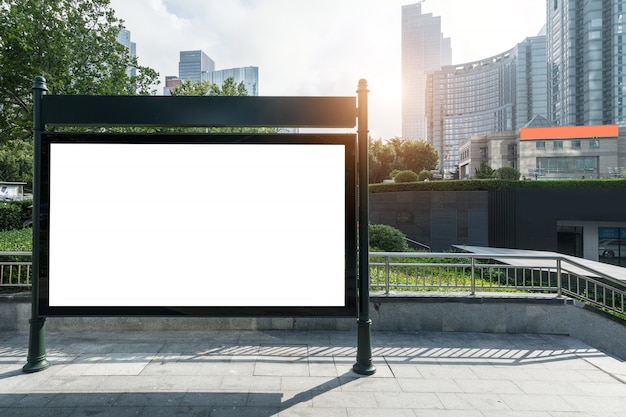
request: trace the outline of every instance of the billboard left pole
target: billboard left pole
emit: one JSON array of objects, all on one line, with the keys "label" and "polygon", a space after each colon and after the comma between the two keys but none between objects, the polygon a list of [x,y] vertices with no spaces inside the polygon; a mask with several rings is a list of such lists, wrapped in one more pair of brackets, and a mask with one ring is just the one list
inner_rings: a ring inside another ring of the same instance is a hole
[{"label": "billboard left pole", "polygon": [[40,75],[34,78],[33,91],[33,110],[34,124],[33,129],[34,151],[33,184],[33,190],[32,231],[33,235],[32,254],[31,300],[32,304],[31,312],[28,355],[26,365],[22,368],[24,373],[32,373],[47,369],[51,365],[46,358],[45,331],[44,327],[45,317],[39,316],[39,279],[40,247],[39,243],[40,225],[40,213],[41,143],[41,135],[45,127],[42,117],[42,98],[48,90],[45,78]]}]

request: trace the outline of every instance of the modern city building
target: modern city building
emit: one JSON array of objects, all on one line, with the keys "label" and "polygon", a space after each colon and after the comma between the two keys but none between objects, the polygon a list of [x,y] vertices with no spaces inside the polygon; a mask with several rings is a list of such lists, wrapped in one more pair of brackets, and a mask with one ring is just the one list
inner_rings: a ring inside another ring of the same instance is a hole
[{"label": "modern city building", "polygon": [[182,83],[182,80],[177,76],[166,76],[165,79],[165,84],[163,90],[163,95],[167,96],[171,95],[171,91]]},{"label": "modern city building", "polygon": [[526,39],[510,50],[492,57],[464,64],[444,66],[439,70],[430,72],[427,76],[427,91],[426,95],[427,139],[439,152],[440,160],[440,169],[444,171],[444,175],[454,172],[460,164],[459,145],[473,135],[486,135],[496,132],[515,131],[530,121],[535,114],[547,114],[547,97],[546,38],[542,35]]},{"label": "modern city building", "polygon": [[617,125],[553,126],[546,124],[547,120],[538,116],[517,131],[491,133],[484,135],[473,135],[460,144],[459,179],[474,178],[476,169],[484,162],[493,169],[508,166],[516,168],[523,177],[536,180],[612,178],[626,176],[626,128],[621,128]]},{"label": "modern city building", "polygon": [[251,66],[249,67],[244,67],[227,69],[208,72],[206,75],[205,80],[209,81],[213,84],[216,84],[221,87],[224,81],[228,78],[232,78],[236,84],[243,82],[249,96],[258,96],[258,67]]},{"label": "modern city building", "polygon": [[179,78],[183,81],[190,80],[193,82],[199,82],[205,80],[207,73],[215,70],[215,64],[213,60],[201,50],[195,50],[191,51],[180,51],[179,58]]},{"label": "modern city building", "polygon": [[626,0],[547,0],[547,62],[549,70],[548,87],[549,112],[548,118],[558,126],[616,124],[622,126],[626,125],[626,62],[625,56],[626,40],[625,23]]},{"label": "modern city building", "polygon": [[[118,42],[125,46],[129,53],[131,57],[136,57],[136,43],[131,41],[131,31],[123,29],[118,32],[118,36],[117,38]],[[130,67],[126,69],[129,76],[136,76],[136,68]]]},{"label": "modern city building", "polygon": [[441,28],[441,19],[429,13],[423,15],[421,2],[410,5],[402,6],[402,22],[401,26],[402,40],[402,137],[413,140],[425,140],[427,136],[426,111],[426,73],[440,69],[443,66],[452,64],[452,52],[450,38],[444,38]]}]

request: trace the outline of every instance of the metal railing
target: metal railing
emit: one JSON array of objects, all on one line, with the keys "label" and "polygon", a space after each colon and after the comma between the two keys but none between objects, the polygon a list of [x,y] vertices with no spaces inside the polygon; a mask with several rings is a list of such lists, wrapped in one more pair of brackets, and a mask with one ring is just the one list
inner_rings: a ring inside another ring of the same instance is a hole
[{"label": "metal railing", "polygon": [[479,292],[519,292],[552,293],[559,297],[564,295],[588,303],[626,319],[626,281],[605,274],[566,257],[549,255],[477,254],[466,253],[382,252],[370,252],[370,288],[388,294],[392,291],[467,291],[471,296]]},{"label": "metal railing", "polygon": [[0,287],[19,287],[30,288],[31,284],[32,252],[0,252]]},{"label": "metal railing", "polygon": [[[486,255],[466,253],[395,252],[369,252],[370,288],[388,294],[392,291],[467,291],[471,296],[479,292],[521,292],[549,293],[574,298],[604,310],[613,312],[626,320],[626,281],[608,275],[568,258],[550,255]],[[31,252],[0,252],[0,287],[19,287],[30,288],[31,280]],[[507,262],[509,260],[516,260],[517,265]]]}]

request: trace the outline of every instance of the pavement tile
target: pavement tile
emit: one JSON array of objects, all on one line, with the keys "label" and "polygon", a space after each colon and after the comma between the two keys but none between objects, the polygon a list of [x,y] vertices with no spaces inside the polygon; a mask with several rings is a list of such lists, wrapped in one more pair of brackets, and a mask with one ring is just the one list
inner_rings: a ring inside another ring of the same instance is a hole
[{"label": "pavement tile", "polygon": [[32,374],[21,373],[27,353],[28,337],[12,332],[0,332],[0,417],[44,415],[55,417],[96,415],[101,416],[193,416],[366,417],[371,416],[410,417],[621,417],[626,403],[626,362],[603,353],[567,336],[508,334],[415,332],[373,332],[373,363],[378,370],[373,376],[361,376],[352,371],[356,356],[356,332],[296,331],[147,332],[114,332],[52,333],[48,335],[48,358],[53,365],[46,370]]}]

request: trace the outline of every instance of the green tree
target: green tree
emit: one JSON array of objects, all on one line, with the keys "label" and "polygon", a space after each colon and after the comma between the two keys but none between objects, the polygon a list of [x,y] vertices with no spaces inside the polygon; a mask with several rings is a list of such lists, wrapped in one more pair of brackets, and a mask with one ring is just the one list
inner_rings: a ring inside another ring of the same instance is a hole
[{"label": "green tree", "polygon": [[0,146],[0,180],[5,181],[9,181],[26,182],[26,189],[32,189],[33,163],[33,146],[32,141],[11,140]]},{"label": "green tree", "polygon": [[390,172],[392,171],[396,156],[394,147],[389,144],[382,141],[382,139],[373,140],[369,137],[369,183],[379,183],[390,176]]},{"label": "green tree", "polygon": [[[108,0],[0,0],[0,109],[0,141],[17,140],[26,140],[32,137],[32,88],[34,76],[41,75],[46,77],[51,94],[149,94],[153,85],[157,83],[158,73],[147,67],[140,66],[137,61],[117,39],[124,22],[117,18]],[[136,68],[138,75],[130,76],[128,68]]]},{"label": "green tree", "polygon": [[434,147],[434,146],[424,141],[416,141],[406,140],[401,143],[399,156],[401,168],[411,170],[415,172],[420,172],[424,170],[432,170],[437,167],[439,160],[438,152]]},{"label": "green tree", "polygon": [[475,178],[478,179],[493,179],[494,177],[494,173],[495,171],[484,161],[482,161],[480,167],[476,168],[475,171]]},{"label": "green tree", "polygon": [[195,82],[187,79],[170,91],[171,96],[203,96],[208,95],[211,88],[211,84],[209,81]]},{"label": "green tree", "polygon": [[511,180],[519,180],[520,176],[521,175],[519,171],[512,167],[507,166],[496,169],[494,173],[494,177],[498,179]]}]

